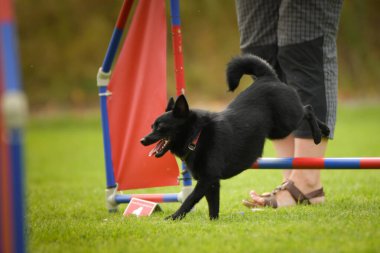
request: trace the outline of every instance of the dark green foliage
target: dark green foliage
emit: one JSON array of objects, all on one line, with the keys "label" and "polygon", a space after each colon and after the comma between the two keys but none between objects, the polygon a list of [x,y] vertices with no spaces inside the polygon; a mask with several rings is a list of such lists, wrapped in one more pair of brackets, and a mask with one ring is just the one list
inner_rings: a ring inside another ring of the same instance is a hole
[{"label": "dark green foliage", "polygon": [[[21,0],[15,2],[20,42],[22,67],[24,84],[33,109],[44,108],[50,105],[85,107],[97,104],[96,73],[102,62],[122,1],[98,1],[51,1],[45,0],[31,1]],[[207,0],[209,1],[181,1],[185,68],[185,73],[190,97],[195,96],[202,101],[209,99],[226,99],[224,74],[225,66],[231,57],[239,53],[239,40],[234,1]],[[380,96],[380,71],[380,35],[378,28],[380,21],[378,13],[380,2],[375,0],[352,0],[344,2],[338,43],[340,70],[340,93],[343,97],[372,96]],[[168,54],[169,94],[174,95],[174,84],[171,49],[171,44],[168,44]],[[170,43],[171,37],[169,33],[168,38]]]}]

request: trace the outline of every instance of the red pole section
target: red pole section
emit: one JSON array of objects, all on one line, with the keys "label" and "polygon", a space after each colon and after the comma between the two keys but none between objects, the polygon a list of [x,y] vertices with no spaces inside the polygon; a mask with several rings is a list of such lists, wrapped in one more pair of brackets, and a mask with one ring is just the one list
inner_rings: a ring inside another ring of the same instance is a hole
[{"label": "red pole section", "polygon": [[11,1],[0,1],[0,22],[12,22],[13,20],[13,11],[11,7]]},{"label": "red pole section", "polygon": [[173,44],[174,55],[175,67],[175,72],[176,86],[177,96],[182,95],[180,94],[185,94],[185,87],[184,68],[183,53],[182,42],[181,27],[179,26],[173,26],[172,28]]},{"label": "red pole section", "polygon": [[128,16],[133,4],[133,0],[125,0],[119,14],[118,19],[116,24],[116,28],[120,29],[124,29]]}]

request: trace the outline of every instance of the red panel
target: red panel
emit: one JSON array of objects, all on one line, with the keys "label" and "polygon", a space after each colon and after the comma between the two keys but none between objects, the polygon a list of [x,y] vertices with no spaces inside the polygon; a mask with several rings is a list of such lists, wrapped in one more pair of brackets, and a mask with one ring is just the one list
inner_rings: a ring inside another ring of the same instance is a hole
[{"label": "red panel", "polygon": [[0,22],[5,22],[12,21],[13,19],[13,14],[11,5],[11,1],[9,0],[0,0]]},{"label": "red panel", "polygon": [[112,93],[108,101],[108,109],[110,125],[112,156],[116,182],[121,190],[128,189],[144,188],[173,185],[178,185],[177,179],[179,172],[175,159],[169,152],[163,158],[148,157],[148,153],[154,146],[146,147],[140,144],[140,139],[150,132],[150,127],[156,117],[164,112],[167,101],[166,72],[166,24],[165,1],[161,0],[154,1],[142,0],[137,7],[131,26],[113,73],[109,88]]},{"label": "red panel", "polygon": [[378,157],[374,158],[369,158],[361,159],[360,162],[360,168],[369,168],[380,169],[380,158]]},{"label": "red panel", "polygon": [[307,158],[303,157],[301,158],[294,158],[293,161],[293,168],[318,168],[322,169],[325,167],[324,164],[324,159],[322,158],[311,158],[313,157]]}]

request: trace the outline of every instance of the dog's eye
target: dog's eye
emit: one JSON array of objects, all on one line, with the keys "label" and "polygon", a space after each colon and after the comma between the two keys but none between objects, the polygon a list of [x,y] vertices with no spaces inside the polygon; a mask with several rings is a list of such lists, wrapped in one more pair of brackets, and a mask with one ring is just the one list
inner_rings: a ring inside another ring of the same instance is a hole
[{"label": "dog's eye", "polygon": [[156,126],[156,131],[160,131],[163,132],[167,130],[167,126],[163,124],[160,124]]}]

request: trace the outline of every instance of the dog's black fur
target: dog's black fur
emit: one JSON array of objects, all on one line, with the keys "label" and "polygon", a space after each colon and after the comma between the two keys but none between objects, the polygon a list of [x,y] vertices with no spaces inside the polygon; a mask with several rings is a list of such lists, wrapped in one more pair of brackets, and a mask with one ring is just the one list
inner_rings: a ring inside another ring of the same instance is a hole
[{"label": "dog's black fur", "polygon": [[[322,135],[328,136],[329,128],[322,122],[316,118],[310,105],[303,106],[295,90],[280,81],[272,67],[259,57],[253,55],[237,56],[231,60],[227,67],[227,81],[230,92],[236,89],[242,76],[246,74],[254,76],[255,82],[238,95],[226,109],[220,112],[210,112],[202,110],[190,110],[184,95],[179,96],[176,101],[170,99],[165,113],[158,117],[152,126],[152,132],[141,140],[143,145],[149,145],[160,142],[150,154],[160,158],[169,150],[183,160],[197,183],[193,191],[175,213],[168,217],[173,220],[181,219],[205,196],[208,203],[210,219],[217,219],[219,215],[219,203],[220,179],[227,179],[240,173],[251,166],[262,155],[265,139],[280,139],[284,138],[294,131],[300,124],[302,120],[307,120],[311,128],[314,141],[317,145],[321,141]],[[194,150],[189,146],[198,140]]]}]

